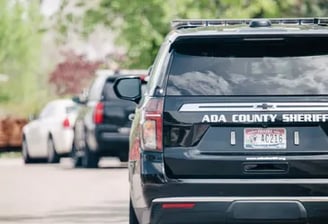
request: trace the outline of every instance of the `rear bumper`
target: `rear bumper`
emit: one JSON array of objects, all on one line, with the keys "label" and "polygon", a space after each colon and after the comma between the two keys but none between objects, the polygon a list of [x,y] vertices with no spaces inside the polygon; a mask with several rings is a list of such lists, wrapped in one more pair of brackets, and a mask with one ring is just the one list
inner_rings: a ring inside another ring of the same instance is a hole
[{"label": "rear bumper", "polygon": [[116,132],[102,132],[100,133],[99,134],[99,140],[102,142],[116,142],[118,143],[123,142],[128,142],[129,140],[129,135]]},{"label": "rear bumper", "polygon": [[[134,161],[130,161],[129,165],[130,177],[130,186],[131,198],[140,223],[162,224],[177,223],[223,223],[228,224],[249,223],[293,223],[324,224],[328,224],[328,179],[324,178],[312,179],[193,179],[171,179],[167,177],[162,154],[153,152],[143,152],[141,155],[141,160]],[[164,203],[195,203],[194,207],[189,209],[175,208],[172,209],[162,208]],[[255,213],[256,209],[261,212]]]},{"label": "rear bumper", "polygon": [[233,224],[246,223],[250,224],[259,223],[284,223],[321,224],[328,223],[328,197],[176,197],[174,198],[162,198],[154,199],[151,206],[150,219],[150,223],[155,224],[191,223],[216,223]]},{"label": "rear bumper", "polygon": [[66,130],[62,130],[55,135],[57,136],[53,136],[55,142],[54,142],[57,152],[58,153],[62,155],[66,155],[70,153],[72,148],[73,143],[74,133],[72,129],[64,129]]},{"label": "rear bumper", "polygon": [[99,132],[97,135],[98,148],[98,152],[102,155],[107,156],[113,156],[124,157],[127,159],[129,143],[129,135],[125,133],[111,132]]}]

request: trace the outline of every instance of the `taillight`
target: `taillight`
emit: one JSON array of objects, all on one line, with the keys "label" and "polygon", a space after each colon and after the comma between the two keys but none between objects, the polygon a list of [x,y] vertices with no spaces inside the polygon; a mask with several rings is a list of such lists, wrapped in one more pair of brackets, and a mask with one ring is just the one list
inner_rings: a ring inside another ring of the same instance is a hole
[{"label": "taillight", "polygon": [[164,203],[163,205],[162,203],[162,208],[165,209],[191,209],[195,207],[195,203]]},{"label": "taillight", "polygon": [[162,139],[163,137],[163,121],[162,117],[163,109],[163,99],[155,98],[151,98],[147,103],[145,106],[145,110],[143,112],[143,118],[141,121],[141,138],[142,148],[145,150],[162,151],[163,147]]},{"label": "taillight", "polygon": [[65,128],[70,128],[70,123],[69,118],[65,118],[62,123],[62,126]]},{"label": "taillight", "polygon": [[95,109],[93,115],[93,120],[95,124],[99,124],[103,123],[104,117],[104,104],[101,102],[100,102],[96,104]]}]

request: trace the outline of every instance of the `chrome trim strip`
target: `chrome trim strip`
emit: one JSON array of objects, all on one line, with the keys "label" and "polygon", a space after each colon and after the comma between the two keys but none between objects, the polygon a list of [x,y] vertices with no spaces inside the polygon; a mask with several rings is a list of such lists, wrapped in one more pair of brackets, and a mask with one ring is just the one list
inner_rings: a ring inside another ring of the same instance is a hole
[{"label": "chrome trim strip", "polygon": [[311,202],[328,202],[328,197],[170,197],[166,198],[158,198],[153,200],[152,202],[155,203],[169,203],[190,202],[224,202],[243,201],[276,201],[274,202],[283,201],[290,201]]},{"label": "chrome trim strip", "polygon": [[232,112],[241,111],[328,111],[328,103],[322,102],[313,102],[291,103],[282,103],[191,103],[183,104],[179,110],[181,112],[205,112],[234,111]]},{"label": "chrome trim strip", "polygon": [[150,117],[155,117],[155,118],[163,116],[160,114],[148,114],[145,116],[149,118]]},{"label": "chrome trim strip", "polygon": [[254,184],[305,184],[312,184],[310,185],[317,184],[322,184],[327,185],[328,183],[328,179],[323,179],[317,178],[315,179],[180,179],[178,180],[182,183],[199,184]]}]

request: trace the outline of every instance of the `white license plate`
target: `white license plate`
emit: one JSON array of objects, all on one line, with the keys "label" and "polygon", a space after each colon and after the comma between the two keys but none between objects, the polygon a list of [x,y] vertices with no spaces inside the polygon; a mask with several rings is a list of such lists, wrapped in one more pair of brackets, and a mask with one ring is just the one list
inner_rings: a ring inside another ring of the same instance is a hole
[{"label": "white license plate", "polygon": [[245,128],[244,131],[244,148],[247,149],[286,149],[286,129],[284,128]]}]

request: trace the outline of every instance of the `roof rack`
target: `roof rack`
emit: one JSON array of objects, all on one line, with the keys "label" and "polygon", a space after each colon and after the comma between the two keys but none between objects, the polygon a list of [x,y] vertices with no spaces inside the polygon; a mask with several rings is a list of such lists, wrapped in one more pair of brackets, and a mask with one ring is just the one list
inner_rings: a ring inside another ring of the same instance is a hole
[{"label": "roof rack", "polygon": [[273,18],[251,19],[183,19],[173,20],[171,24],[172,29],[179,30],[177,29],[194,28],[199,27],[218,26],[222,26],[245,25],[249,25],[251,21],[258,20],[268,20],[272,23],[270,24],[281,25],[313,25],[328,26],[328,17],[320,17],[316,18]]}]

